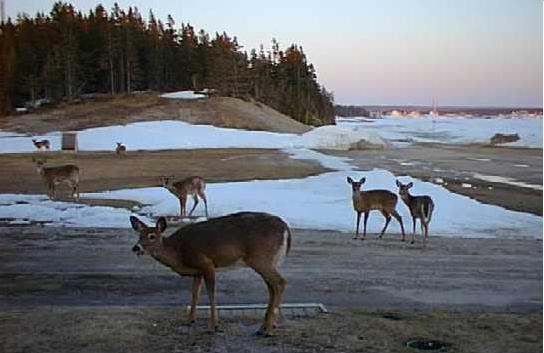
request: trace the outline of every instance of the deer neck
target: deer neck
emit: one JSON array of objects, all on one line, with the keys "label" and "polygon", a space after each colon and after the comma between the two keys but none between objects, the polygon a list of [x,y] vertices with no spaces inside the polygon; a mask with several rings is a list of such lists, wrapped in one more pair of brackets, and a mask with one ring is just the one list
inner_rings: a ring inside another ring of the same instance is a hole
[{"label": "deer neck", "polygon": [[164,237],[161,236],[160,241],[160,245],[151,251],[150,250],[150,255],[156,260],[162,264],[166,266],[174,269],[178,264],[178,258],[175,249],[165,244]]},{"label": "deer neck", "polygon": [[402,195],[401,194],[401,199],[406,203],[404,204],[411,205],[413,200],[413,196],[408,192],[406,194]]}]

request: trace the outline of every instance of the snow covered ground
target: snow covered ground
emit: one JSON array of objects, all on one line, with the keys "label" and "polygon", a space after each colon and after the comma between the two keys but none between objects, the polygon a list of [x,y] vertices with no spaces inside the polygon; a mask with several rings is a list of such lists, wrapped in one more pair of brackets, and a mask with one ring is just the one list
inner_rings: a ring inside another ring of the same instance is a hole
[{"label": "snow covered ground", "polygon": [[497,133],[509,134],[518,133],[521,139],[515,143],[504,144],[504,146],[520,146],[538,148],[542,148],[543,132],[542,119],[531,118],[523,119],[516,119],[496,118],[490,119],[472,118],[468,119],[448,117],[438,117],[434,119],[430,117],[397,117],[387,116],[382,119],[377,119],[370,122],[366,119],[348,118],[350,119],[337,118],[337,125],[356,131],[374,131],[384,139],[397,142],[393,142],[396,146],[403,146],[407,143],[397,141],[446,143],[461,144],[478,142],[483,143],[489,143],[490,138]]},{"label": "snow covered ground", "polygon": [[[347,159],[323,155],[318,152],[301,149],[287,151],[295,158],[313,159],[336,171],[300,179],[236,182],[208,184],[207,189],[210,216],[213,217],[244,210],[271,212],[284,218],[292,227],[353,232],[356,213],[352,210],[351,189],[346,180],[347,175],[357,179],[364,176],[368,179],[363,189],[387,189],[396,192],[394,175],[384,169],[365,172],[355,171]],[[516,236],[521,235],[542,237],[542,218],[529,214],[510,211],[496,206],[482,204],[467,197],[451,193],[442,186],[401,176],[401,180],[414,182],[413,193],[431,195],[436,205],[431,228],[432,236],[470,237]],[[68,226],[129,227],[128,218],[131,212],[107,207],[95,207],[59,202],[52,202],[40,195],[3,195],[0,199],[0,219],[13,218],[26,222],[33,220]],[[91,198],[135,200],[144,206],[137,212],[148,219],[162,215],[179,215],[179,204],[176,198],[165,189],[160,187],[118,190],[109,192],[83,194],[82,196]],[[373,212],[369,218],[368,231],[377,233],[383,225],[383,218],[379,212]],[[398,209],[404,220],[405,228],[410,235],[411,223],[408,208],[399,200]],[[393,219],[388,232],[400,232],[400,227]],[[203,204],[195,209],[195,215],[204,215]]]},{"label": "snow covered ground", "polygon": [[[352,208],[351,189],[345,179],[349,175],[356,179],[365,176],[367,180],[363,189],[388,189],[396,192],[394,175],[384,169],[365,172],[338,171],[301,179],[238,182],[211,184],[207,186],[208,209],[212,217],[239,211],[259,211],[268,212],[281,216],[292,226],[298,228],[333,230],[353,232],[355,222],[355,214]],[[438,185],[404,177],[400,177],[405,183],[409,180],[414,182],[413,193],[431,195],[436,205],[431,227],[432,235],[460,237],[483,237],[524,235],[542,237],[542,218],[529,214],[509,211],[496,206],[482,204],[467,197],[455,194]],[[179,202],[165,188],[149,188],[113,191],[108,193],[85,194],[86,197],[112,199],[130,199],[146,205],[140,212],[154,216],[179,215]],[[384,219],[380,213],[376,211],[371,213],[367,229],[371,232],[379,232],[383,226]],[[404,220],[404,224],[407,234],[411,234],[411,221],[407,207],[399,201],[397,208]],[[391,220],[388,232],[400,232],[400,228],[395,220]],[[194,215],[204,215],[204,206],[199,204]]]},{"label": "snow covered ground", "polygon": [[[294,227],[317,229],[329,229],[350,232],[354,229],[355,214],[351,205],[351,190],[346,181],[347,175],[354,178],[367,177],[366,189],[383,188],[396,192],[395,177],[387,171],[357,172],[347,159],[324,155],[311,149],[328,148],[345,149],[362,138],[373,144],[385,144],[378,134],[387,138],[460,143],[487,139],[496,132],[509,133],[518,132],[522,138],[521,142],[535,147],[542,146],[542,120],[510,120],[506,121],[484,120],[476,127],[473,120],[440,119],[435,122],[419,119],[386,118],[372,123],[341,122],[339,127],[321,127],[302,135],[228,129],[202,125],[192,125],[178,121],[161,121],[137,123],[124,126],[113,126],[86,130],[79,133],[79,150],[113,150],[116,141],[121,141],[131,150],[214,148],[281,148],[294,158],[318,160],[323,166],[336,171],[302,179],[239,182],[208,184],[207,192],[211,217],[243,210],[262,211],[274,213],[284,218]],[[432,196],[436,204],[431,230],[432,235],[474,237],[527,235],[542,238],[542,217],[506,210],[497,206],[485,205],[466,197],[454,194],[439,185],[414,180],[414,194],[427,194]],[[88,227],[129,227],[128,218],[132,213],[122,209],[48,201],[44,195],[0,195],[0,220],[10,219],[20,223],[36,221],[59,226]],[[178,201],[165,188],[144,188],[88,194],[83,197],[135,200],[145,205],[138,213],[144,216],[179,215]],[[0,132],[0,153],[35,151],[30,137]],[[378,232],[383,224],[383,217],[376,211],[369,218],[369,232]],[[399,201],[398,209],[405,220],[405,228],[410,234],[411,224],[408,209]],[[54,150],[59,148],[60,134],[54,133],[40,138],[49,138]],[[398,224],[393,219],[389,232],[399,232]],[[201,207],[195,212],[203,214]]]},{"label": "snow covered ground", "polygon": [[195,91],[179,91],[177,92],[173,92],[160,95],[160,97],[164,98],[173,99],[182,99],[187,100],[202,99],[207,98],[207,96],[203,94],[199,94],[194,92]]},{"label": "snow covered ground", "polygon": [[[179,121],[164,120],[160,121],[142,122],[125,125],[103,127],[84,130],[78,133],[78,147],[80,151],[113,151],[115,147],[115,142],[120,141],[130,150],[192,149],[199,148],[301,148],[322,149],[334,149],[347,150],[353,144],[363,139],[370,143],[384,146],[385,142],[374,132],[357,132],[334,126],[319,127],[301,135],[258,131],[250,131],[216,127],[208,125],[194,125]],[[0,153],[15,153],[32,152],[36,150],[32,143],[31,137],[17,136],[9,136],[4,137],[0,136]],[[58,150],[60,146],[60,133],[56,132],[40,137],[49,139],[52,144],[51,150]]]},{"label": "snow covered ground", "polygon": [[[7,220],[12,224],[27,224],[31,222],[37,222],[52,226],[83,227],[124,228],[130,227],[129,218],[133,213],[125,209],[99,206],[91,206],[74,203],[51,201],[44,195],[0,194],[0,220]],[[145,217],[146,220],[150,222],[149,218]]]}]

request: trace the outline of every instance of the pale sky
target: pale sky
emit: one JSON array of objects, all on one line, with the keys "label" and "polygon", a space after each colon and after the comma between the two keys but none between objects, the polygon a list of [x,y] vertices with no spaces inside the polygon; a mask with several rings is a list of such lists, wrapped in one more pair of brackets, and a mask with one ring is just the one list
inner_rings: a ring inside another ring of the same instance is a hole
[{"label": "pale sky", "polygon": [[[272,38],[276,38],[283,49],[292,43],[300,44],[317,70],[319,82],[335,93],[335,101],[340,104],[405,104],[430,105],[434,96],[438,105],[485,106],[519,106],[542,107],[543,88],[543,19],[542,0],[343,0],[331,1],[289,0],[259,1],[255,0],[203,1],[166,0],[156,1],[132,0],[118,0],[120,7],[137,6],[146,19],[151,6],[157,18],[164,20],[170,13],[178,25],[189,22],[198,30],[202,28],[211,34],[224,31],[236,36],[245,49],[257,48],[262,42],[268,49]],[[38,11],[50,12],[54,0],[5,0],[7,16],[15,17],[19,11],[33,15]],[[71,2],[76,8],[85,11],[101,3],[110,10],[115,1],[76,0]]]}]

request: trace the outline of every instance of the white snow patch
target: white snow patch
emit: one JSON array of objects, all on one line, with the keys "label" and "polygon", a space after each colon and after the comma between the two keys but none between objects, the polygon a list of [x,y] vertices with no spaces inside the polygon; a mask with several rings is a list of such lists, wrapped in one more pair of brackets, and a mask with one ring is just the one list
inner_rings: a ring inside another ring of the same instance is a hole
[{"label": "white snow patch", "polygon": [[207,98],[207,96],[203,94],[198,94],[193,91],[179,91],[177,92],[173,92],[160,95],[160,97],[164,98],[173,99],[179,99],[190,100]]},{"label": "white snow patch", "polygon": [[464,188],[472,188],[472,184],[468,183],[463,183],[460,185]]},{"label": "white snow patch", "polygon": [[[45,195],[0,194],[0,219],[10,220],[11,224],[27,224],[33,222],[42,222],[52,226],[79,227],[120,228],[125,228],[130,227],[129,217],[133,214],[125,209],[100,206],[91,206],[73,203],[54,201],[49,200]],[[149,219],[144,217],[145,220],[151,222]]]},{"label": "white snow patch", "polygon": [[475,178],[490,182],[506,184],[512,185],[520,187],[529,188],[542,191],[544,186],[540,185],[531,184],[519,181],[516,180],[511,178],[498,176],[492,176],[475,173],[474,176]]}]

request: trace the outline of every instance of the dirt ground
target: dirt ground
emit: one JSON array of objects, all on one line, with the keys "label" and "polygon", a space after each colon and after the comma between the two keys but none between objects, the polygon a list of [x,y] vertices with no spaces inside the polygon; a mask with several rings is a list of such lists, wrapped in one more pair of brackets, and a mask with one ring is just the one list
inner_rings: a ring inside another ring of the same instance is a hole
[{"label": "dirt ground", "polygon": [[[441,178],[446,182],[442,185],[451,191],[468,196],[482,202],[501,206],[510,210],[532,213],[541,216],[543,202],[541,190],[481,180],[474,177],[475,173],[491,176],[497,176],[509,178],[529,184],[542,186],[542,149],[496,147],[475,145],[417,144],[406,148],[394,148],[382,150],[364,150],[335,152],[327,151],[332,154],[351,158],[353,164],[363,170],[370,170],[375,168],[386,169],[397,175],[408,175],[426,181],[435,182],[435,178]],[[463,188],[462,183],[472,184],[472,188]]]},{"label": "dirt ground", "polygon": [[202,100],[176,100],[160,98],[158,91],[124,97],[94,99],[70,104],[65,103],[49,108],[42,108],[30,114],[18,115],[11,116],[0,119],[0,129],[7,131],[29,134],[42,134],[54,131],[74,131],[103,126],[126,124],[143,121],[161,120],[161,119],[185,121],[194,124],[207,124],[222,127],[290,133],[303,133],[309,131],[309,127],[259,102],[247,101],[229,97],[214,97]]},{"label": "dirt ground", "polygon": [[[58,152],[26,154],[0,154],[0,193],[45,193],[45,187],[32,161],[32,157],[47,159],[47,165],[76,164],[81,171],[80,192],[90,192],[151,186],[159,186],[159,176],[173,175],[179,178],[196,175],[203,176],[208,183],[218,182],[269,179],[296,178],[319,174],[327,170],[314,161],[294,160],[279,150],[253,149],[200,149],[198,150],[187,150],[144,152],[128,152],[121,157],[111,152],[88,152],[75,154]],[[59,185],[59,197],[68,197],[69,189],[67,185]]]},{"label": "dirt ground", "polygon": [[[413,245],[400,242],[398,234],[388,234],[385,239],[351,240],[351,235],[324,231],[294,230],[293,247],[280,271],[288,281],[283,303],[318,302],[330,309],[328,314],[284,310],[275,337],[259,338],[252,335],[262,321],[262,313],[248,311],[235,314],[220,313],[222,333],[210,334],[206,332],[207,313],[203,312],[194,326],[186,326],[185,308],[190,298],[190,278],[181,278],[149,257],[136,257],[130,250],[137,239],[131,230],[44,228],[34,227],[0,228],[0,350],[4,352],[365,352],[415,352],[404,345],[412,339],[433,339],[448,343],[447,352],[542,352],[542,242],[534,239],[467,239],[435,238],[424,248],[420,242]],[[218,274],[218,300],[220,304],[247,303],[265,303],[266,290],[262,280],[249,269]],[[206,303],[204,292],[200,303]]]}]

